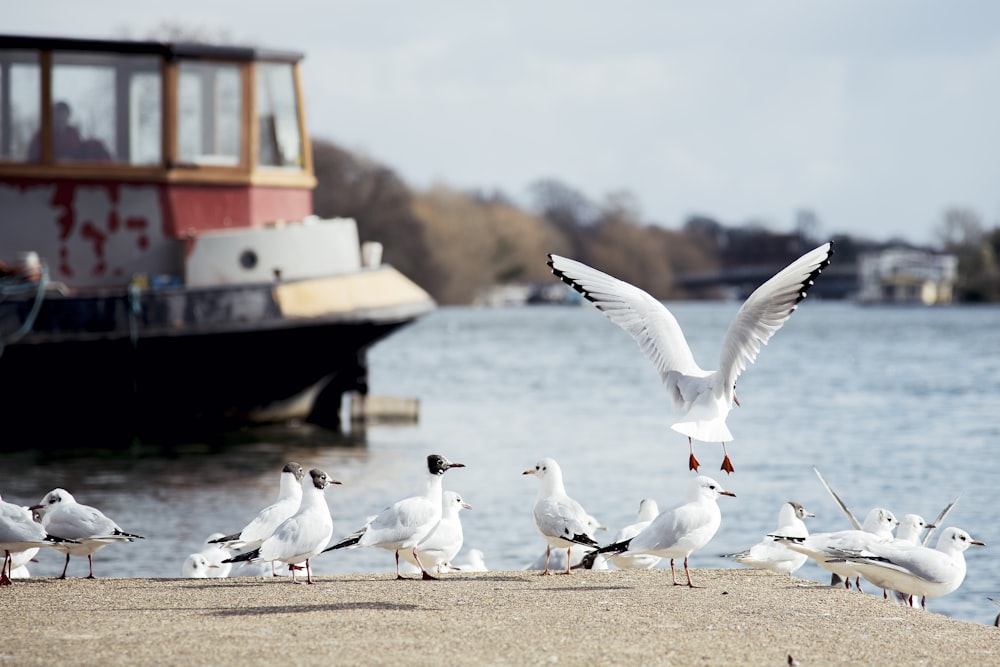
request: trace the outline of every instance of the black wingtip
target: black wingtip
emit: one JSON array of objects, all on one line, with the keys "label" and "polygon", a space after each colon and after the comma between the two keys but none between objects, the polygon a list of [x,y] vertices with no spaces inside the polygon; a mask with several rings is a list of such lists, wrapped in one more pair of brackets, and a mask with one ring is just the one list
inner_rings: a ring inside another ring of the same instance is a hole
[{"label": "black wingtip", "polygon": [[249,561],[259,556],[260,552],[259,548],[239,554],[228,559],[224,559],[221,563],[232,563]]},{"label": "black wingtip", "polygon": [[353,535],[323,550],[321,553],[344,548],[357,544],[360,540],[363,534],[364,533]]}]

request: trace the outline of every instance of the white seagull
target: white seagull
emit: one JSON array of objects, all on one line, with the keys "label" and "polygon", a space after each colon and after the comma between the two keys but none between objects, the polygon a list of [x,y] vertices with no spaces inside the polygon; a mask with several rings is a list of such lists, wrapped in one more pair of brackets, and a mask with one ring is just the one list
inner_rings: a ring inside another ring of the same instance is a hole
[{"label": "white seagull", "polygon": [[228,577],[232,569],[232,564],[222,562],[232,556],[231,551],[220,544],[214,542],[214,540],[224,537],[222,533],[213,533],[206,540],[205,544],[199,553],[204,556],[208,563],[213,566],[209,569],[208,578],[224,578]]},{"label": "white seagull", "polygon": [[932,524],[927,524],[925,520],[920,515],[914,514],[906,514],[900,522],[895,532],[895,537],[894,542],[902,544],[906,543],[917,545],[922,545],[922,534],[925,529],[931,529],[937,527]]},{"label": "white seagull", "polygon": [[735,391],[736,380],[747,365],[755,360],[760,349],[788,319],[818,275],[830,262],[832,243],[828,242],[800,257],[756,289],[738,311],[726,334],[719,360],[718,371],[704,370],[697,364],[675,317],[662,303],[641,289],[574,260],[550,253],[548,263],[554,274],[589,300],[613,322],[632,335],[641,349],[655,366],[675,408],[684,414],[683,420],[671,425],[673,430],[688,436],[690,453],[689,468],[698,471],[699,463],[694,455],[692,440],[722,443],[725,454],[721,469],[729,473],[734,470],[724,444],[734,439],[725,422],[733,403],[739,404]]},{"label": "white seagull", "polygon": [[417,548],[439,522],[442,516],[442,475],[451,468],[464,467],[462,463],[452,463],[442,455],[432,454],[427,457],[424,487],[422,493],[398,501],[375,516],[359,530],[327,548],[324,552],[342,548],[379,547],[395,552],[397,579],[404,579],[400,572],[399,560],[401,552],[410,550],[425,580],[437,579],[429,573],[417,554]]},{"label": "white seagull", "polygon": [[218,537],[209,541],[226,549],[251,549],[261,545],[283,521],[295,513],[300,506],[303,492],[303,478],[305,473],[300,463],[290,462],[283,467],[279,480],[279,490],[275,502],[264,508],[239,532]]},{"label": "white seagull", "polygon": [[95,578],[93,572],[93,553],[113,542],[131,542],[144,537],[125,532],[113,521],[96,508],[78,503],[68,491],[57,488],[47,493],[40,504],[29,507],[29,511],[37,511],[41,518],[41,525],[50,533],[80,543],[67,545],[66,558],[63,571],[58,579],[65,579],[71,556],[87,556],[89,564],[89,579]]},{"label": "white seagull", "polygon": [[715,535],[721,523],[721,512],[717,504],[718,496],[735,497],[735,494],[722,488],[715,480],[706,476],[698,476],[689,484],[686,502],[661,513],[642,531],[630,539],[599,548],[587,556],[590,562],[600,553],[648,554],[670,559],[672,580],[675,585],[679,585],[675,577],[674,559],[683,557],[688,587],[693,588],[688,562],[689,555],[707,544]]},{"label": "white seagull", "polygon": [[[646,528],[659,513],[658,503],[653,498],[644,498],[640,503],[636,522],[622,528],[613,538],[612,543],[620,542],[633,537]],[[641,554],[614,554],[610,559],[615,566],[621,569],[650,569],[656,566],[662,558],[657,556]]]},{"label": "white seagull", "polygon": [[591,527],[593,520],[579,503],[567,495],[560,466],[553,458],[543,458],[536,463],[535,467],[524,471],[522,475],[534,475],[539,479],[540,483],[533,508],[533,517],[536,528],[547,543],[544,576],[549,574],[549,559],[552,547],[565,548],[567,560],[565,574],[571,573],[571,549],[574,545],[598,546]]},{"label": "white seagull", "polygon": [[0,570],[0,585],[10,585],[15,569],[19,569],[35,555],[40,547],[48,547],[57,548],[65,552],[69,544],[76,544],[66,539],[48,534],[42,525],[34,521],[30,509],[0,499],[0,549],[5,557]]},{"label": "white seagull", "polygon": [[840,560],[829,562],[844,551],[856,551],[865,550],[877,542],[889,542],[893,540],[893,531],[899,522],[889,510],[882,508],[874,508],[867,515],[861,530],[849,530],[812,534],[805,538],[774,533],[768,534],[795,552],[803,554],[812,559],[821,567],[843,579],[846,588],[850,589],[850,578],[855,578],[858,590],[861,591],[859,579],[861,573],[850,563]]},{"label": "white seagull", "polygon": [[[444,491],[442,495],[442,515],[440,520],[431,532],[417,546],[416,553],[427,570],[435,570],[439,573],[448,566],[461,549],[463,542],[463,529],[459,515],[461,510],[471,510],[472,506],[465,502],[456,491]],[[405,561],[416,567],[420,567],[412,552],[404,550],[401,554]]]},{"label": "white seagull", "polygon": [[[307,583],[311,584],[310,559],[320,553],[331,538],[333,531],[333,522],[324,492],[327,487],[340,482],[331,478],[323,470],[313,468],[309,472],[309,476],[303,480],[302,501],[297,511],[285,520],[255,549],[223,561],[223,563],[277,561],[291,565],[304,561],[307,574]],[[292,569],[292,582],[296,584],[295,573]]]},{"label": "white seagull", "polygon": [[[791,574],[800,568],[809,559],[806,555],[791,550],[785,545],[766,535],[761,541],[745,551],[726,555],[726,557],[733,557],[738,563],[757,569],[765,569],[780,573]],[[810,535],[803,519],[816,516],[809,512],[798,502],[788,501],[781,506],[778,517],[778,525],[775,533],[789,537],[804,538]]]},{"label": "white seagull", "polygon": [[219,566],[210,562],[203,553],[192,553],[187,557],[182,565],[181,575],[185,578],[215,578],[211,573],[211,569],[218,569]]},{"label": "white seagull", "polygon": [[884,589],[895,590],[909,596],[921,596],[921,608],[926,609],[926,599],[944,596],[956,590],[964,580],[966,573],[965,551],[971,546],[984,546],[983,542],[974,539],[964,530],[952,526],[942,530],[935,549],[913,544],[889,542],[872,544],[860,551],[845,551],[840,555],[853,564],[863,577]]}]

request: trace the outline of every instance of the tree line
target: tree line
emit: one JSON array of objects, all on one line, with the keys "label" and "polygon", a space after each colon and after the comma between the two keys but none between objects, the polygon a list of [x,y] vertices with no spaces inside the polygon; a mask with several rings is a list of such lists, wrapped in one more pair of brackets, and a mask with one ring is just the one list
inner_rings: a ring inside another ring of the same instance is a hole
[{"label": "tree line", "polygon": [[[362,241],[380,241],[384,246],[384,259],[426,289],[440,304],[468,304],[483,289],[507,283],[529,283],[554,280],[545,263],[548,252],[566,255],[597,267],[645,289],[658,299],[681,299],[711,296],[711,292],[680,286],[678,276],[710,272],[725,266],[788,262],[821,241],[815,238],[815,216],[808,212],[800,213],[795,233],[777,234],[757,224],[728,227],[708,217],[692,216],[679,231],[643,222],[635,197],[626,192],[614,192],[596,203],[571,186],[554,179],[542,179],[529,186],[530,204],[522,207],[500,192],[467,192],[436,185],[425,191],[413,191],[390,167],[324,139],[312,139],[317,185],[313,197],[314,212],[321,217],[345,216],[356,219]],[[937,232],[941,249],[960,258],[956,298],[963,301],[1000,301],[1000,226],[989,230],[974,211],[956,207],[945,212]],[[911,245],[898,239],[880,242],[837,235],[838,263],[853,263],[860,252],[890,245]]]}]

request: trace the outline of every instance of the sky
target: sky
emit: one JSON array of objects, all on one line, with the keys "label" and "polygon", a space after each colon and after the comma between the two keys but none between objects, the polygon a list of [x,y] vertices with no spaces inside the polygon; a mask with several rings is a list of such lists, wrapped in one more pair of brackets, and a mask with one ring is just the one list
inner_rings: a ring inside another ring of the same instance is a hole
[{"label": "sky", "polygon": [[515,0],[390,2],[377,0],[284,0],[268,5],[231,0],[144,2],[55,0],[20,4],[16,13],[6,13],[0,33],[145,38],[168,22],[223,36],[233,43],[302,51],[309,133],[379,161],[417,190],[440,184],[464,190],[500,191],[522,204],[529,204],[529,186],[541,178],[554,178],[599,203],[623,191],[632,195],[643,221],[678,229],[691,215],[705,215],[732,226],[755,222],[779,232],[793,229],[800,210],[815,214],[821,235],[845,233],[880,241],[896,237],[933,244],[947,208],[974,210],[988,228],[1000,224],[1000,3],[992,0],[827,0],[571,1]]}]

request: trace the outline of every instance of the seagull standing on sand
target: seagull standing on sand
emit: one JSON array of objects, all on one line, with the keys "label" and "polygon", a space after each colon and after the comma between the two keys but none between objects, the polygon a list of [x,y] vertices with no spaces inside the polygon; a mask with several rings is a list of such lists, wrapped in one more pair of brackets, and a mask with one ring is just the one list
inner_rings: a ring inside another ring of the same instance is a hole
[{"label": "seagull standing on sand", "polygon": [[58,548],[64,552],[71,542],[66,539],[48,534],[42,525],[34,521],[30,509],[0,499],[0,549],[5,557],[0,570],[0,585],[10,585],[14,570],[21,567],[42,547]]},{"label": "seagull standing on sand", "polygon": [[846,588],[850,589],[850,578],[854,578],[858,590],[862,592],[859,579],[860,573],[853,565],[840,559],[830,563],[841,551],[858,551],[868,549],[870,545],[880,542],[889,542],[893,540],[893,531],[899,522],[889,510],[882,508],[874,508],[867,515],[861,530],[848,530],[813,534],[806,537],[788,536],[777,533],[769,534],[793,551],[803,554],[812,559],[821,567],[843,579]]},{"label": "seagull standing on sand", "polygon": [[661,513],[642,531],[630,539],[599,548],[587,556],[590,564],[599,553],[646,554],[670,558],[672,580],[674,585],[681,585],[676,581],[674,559],[683,557],[688,588],[693,588],[688,561],[689,555],[704,546],[713,538],[721,524],[721,512],[717,504],[718,496],[735,497],[735,494],[722,488],[715,480],[706,476],[698,476],[689,484],[686,502]]},{"label": "seagull standing on sand", "polygon": [[[266,538],[256,549],[223,561],[223,563],[243,562],[280,561],[289,565],[304,562],[307,575],[307,583],[311,584],[310,559],[320,553],[333,534],[333,522],[324,492],[327,487],[340,482],[331,478],[323,470],[313,468],[303,482],[302,501],[297,511],[278,525],[270,537]],[[297,584],[293,568],[291,581]]]},{"label": "seagull standing on sand", "polygon": [[591,518],[579,503],[567,495],[560,466],[553,458],[543,458],[531,469],[525,470],[522,474],[536,476],[540,482],[533,510],[534,525],[547,543],[544,576],[549,574],[549,559],[552,547],[565,548],[567,560],[565,574],[571,573],[571,550],[574,545],[597,546],[590,527]]},{"label": "seagull standing on sand", "polygon": [[[303,479],[305,472],[301,465],[295,462],[288,462],[282,470],[279,480],[279,490],[275,502],[259,511],[257,515],[238,533],[220,536],[209,541],[225,549],[231,550],[256,548],[262,544],[282,522],[294,514],[300,506],[303,492]],[[272,576],[278,576],[274,568],[274,561],[271,561]]]},{"label": "seagull standing on sand", "polygon": [[251,549],[261,545],[283,521],[294,514],[300,506],[303,493],[303,478],[305,473],[300,463],[290,462],[284,466],[279,479],[279,490],[275,502],[264,508],[239,532],[211,539],[210,543],[219,545],[225,549]]},{"label": "seagull standing on sand", "polygon": [[218,569],[219,566],[210,562],[203,553],[192,553],[187,557],[182,565],[181,575],[185,578],[216,578],[210,573],[214,569]]},{"label": "seagull standing on sand", "polygon": [[211,567],[208,573],[208,578],[225,578],[229,576],[232,568],[232,564],[222,562],[232,556],[231,551],[213,541],[223,537],[223,533],[213,533],[208,537],[204,546],[199,553],[204,556],[208,563],[215,567]]},{"label": "seagull standing on sand", "polygon": [[966,531],[953,527],[942,530],[935,549],[919,545],[889,542],[875,543],[860,551],[843,551],[841,556],[852,563],[865,579],[884,589],[899,591],[905,595],[921,597],[921,607],[926,610],[926,599],[944,596],[956,590],[964,580],[966,573],[965,551],[971,546],[985,546],[983,542],[973,539]]},{"label": "seagull standing on sand", "polygon": [[[766,535],[761,541],[746,551],[725,555],[733,558],[739,563],[757,569],[765,569],[780,573],[791,574],[797,570],[808,560],[808,556],[791,550],[784,544]],[[816,516],[809,512],[798,502],[790,501],[783,504],[779,511],[777,533],[788,537],[805,538],[809,533],[803,519]]]},{"label": "seagull standing on sand", "polygon": [[451,468],[466,467],[462,464],[449,462],[443,455],[431,454],[427,458],[424,488],[421,494],[400,500],[378,514],[359,530],[327,548],[324,552],[338,549],[364,547],[379,547],[395,552],[397,579],[405,579],[400,572],[399,560],[401,552],[410,550],[425,580],[437,579],[429,573],[418,556],[418,547],[440,521],[442,516],[442,475]]},{"label": "seagull standing on sand", "polygon": [[[439,573],[448,566],[461,549],[464,537],[460,516],[460,510],[471,510],[472,506],[465,502],[456,491],[444,491],[442,495],[442,516],[437,525],[417,547],[416,551],[421,563],[429,570],[435,570]],[[412,552],[403,550],[400,555],[411,565],[419,567],[417,561]]]},{"label": "seagull standing on sand", "polygon": [[[633,537],[646,528],[659,513],[658,503],[653,498],[645,498],[640,503],[637,518],[637,522],[626,526],[617,533],[611,542],[615,543],[623,541]],[[650,569],[656,566],[662,558],[657,556],[641,554],[615,554],[610,557],[611,562],[620,569]]]},{"label": "seagull standing on sand", "polygon": [[788,319],[818,275],[830,262],[832,243],[825,243],[796,260],[755,290],[741,307],[726,334],[716,372],[703,370],[696,362],[680,327],[672,313],[659,301],[641,289],[574,260],[550,254],[548,263],[554,274],[589,300],[613,322],[632,335],[641,349],[655,366],[677,410],[684,414],[683,420],[673,424],[672,429],[689,437],[689,469],[697,471],[700,464],[694,455],[692,440],[723,443],[724,458],[721,468],[730,474],[734,470],[724,444],[734,439],[725,422],[733,404],[740,405],[735,393],[736,380],[747,365],[755,360],[760,349]]},{"label": "seagull standing on sand", "polygon": [[59,579],[65,579],[71,555],[88,556],[89,568],[88,579],[94,579],[93,568],[93,553],[113,542],[132,542],[136,539],[145,539],[141,536],[124,532],[119,525],[94,507],[78,503],[68,491],[57,488],[47,493],[40,504],[29,507],[29,511],[37,511],[41,518],[41,524],[48,532],[79,543],[67,545],[64,569]]}]

